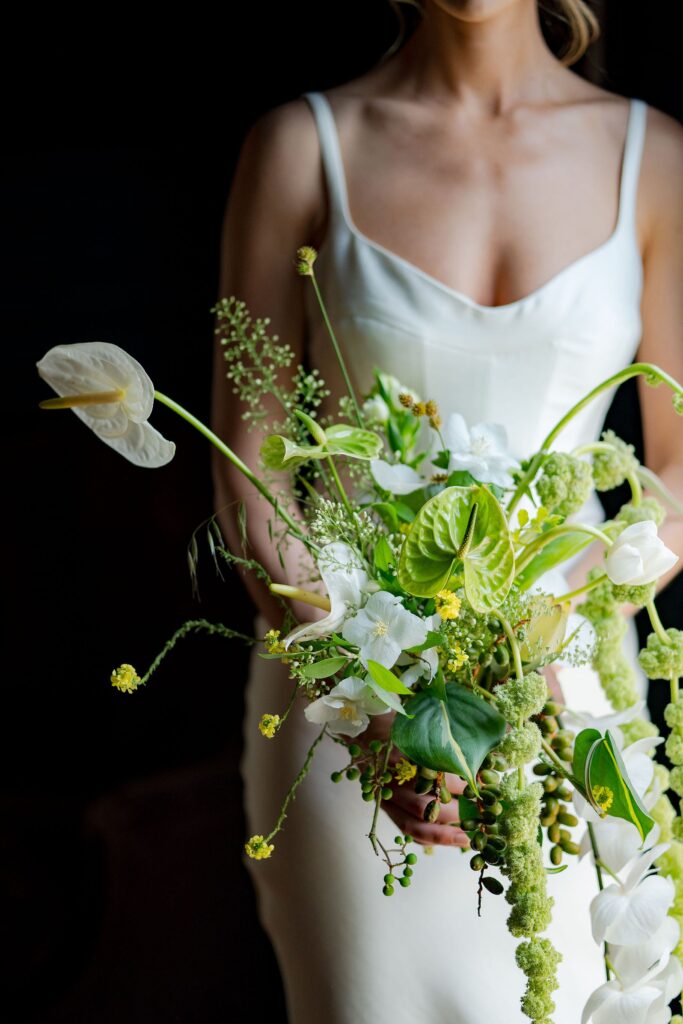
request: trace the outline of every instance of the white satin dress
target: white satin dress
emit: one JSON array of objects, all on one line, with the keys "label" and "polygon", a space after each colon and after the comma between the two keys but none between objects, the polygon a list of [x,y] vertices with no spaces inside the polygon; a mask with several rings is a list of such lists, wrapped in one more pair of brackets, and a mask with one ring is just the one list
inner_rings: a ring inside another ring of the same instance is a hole
[{"label": "white satin dress", "polygon": [[[304,92],[315,118],[330,203],[329,231],[314,268],[333,325],[361,393],[371,386],[374,365],[394,375],[425,398],[437,401],[443,414],[458,410],[469,424],[489,420],[506,424],[510,451],[518,458],[529,457],[561,415],[598,382],[634,361],[641,335],[640,301],[643,271],[636,235],[636,197],[647,110],[645,101],[631,98],[620,180],[618,224],[609,238],[521,299],[495,308],[481,305],[358,232],[349,214],[342,157],[332,109],[323,92]],[[269,860],[244,860],[255,887],[261,923],[271,941],[281,970],[290,1024],[529,1024],[519,1007],[526,980],[513,959],[518,940],[507,932],[508,903],[488,893],[477,917],[476,877],[469,866],[470,852],[438,846],[427,856],[420,845],[411,887],[382,895],[383,862],[375,856],[367,837],[373,807],[361,799],[358,782],[331,783],[329,774],[349,762],[341,746],[326,738],[318,747],[310,773],[298,790]],[[292,714],[280,734],[268,741],[257,730],[261,713],[283,711],[291,686],[281,662],[260,660],[254,653],[247,685],[242,773],[248,834],[267,834],[275,823],[283,797],[318,730],[300,715]],[[569,858],[569,869],[547,880],[555,905],[548,935],[562,954],[554,1023],[578,1024],[586,997],[605,980],[601,951],[591,936],[588,905],[596,891],[595,874],[587,859]],[[559,673],[565,695],[573,706],[601,714],[610,709],[592,668],[565,666]],[[343,389],[313,289],[307,287],[310,357],[337,395]],[[563,450],[599,438],[614,389],[585,408],[558,437],[554,447]],[[644,694],[648,682],[637,664],[638,638],[632,619],[623,642]],[[597,524],[604,516],[595,495],[574,518]],[[397,828],[381,810],[378,834],[391,847]]]}]

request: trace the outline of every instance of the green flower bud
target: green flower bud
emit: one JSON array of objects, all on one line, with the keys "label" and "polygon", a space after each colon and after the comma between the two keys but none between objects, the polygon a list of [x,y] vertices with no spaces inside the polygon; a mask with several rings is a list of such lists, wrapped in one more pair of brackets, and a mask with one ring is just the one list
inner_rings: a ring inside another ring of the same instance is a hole
[{"label": "green flower bud", "polygon": [[552,451],[543,463],[542,471],[536,481],[536,488],[541,502],[550,512],[566,517],[579,510],[589,497],[593,489],[593,474],[591,464],[585,460],[565,452]]},{"label": "green flower bud", "polygon": [[671,626],[665,632],[669,638],[669,642],[665,644],[653,631],[648,637],[646,647],[640,650],[638,657],[639,664],[648,678],[653,679],[661,678],[666,679],[677,678],[683,675],[683,631]]},{"label": "green flower bud", "polygon": [[605,491],[618,487],[626,480],[627,474],[635,474],[636,470],[640,464],[635,454],[635,446],[629,444],[615,434],[613,430],[609,429],[602,432],[601,439],[613,446],[613,450],[594,452],[593,456],[592,475],[596,490]]}]

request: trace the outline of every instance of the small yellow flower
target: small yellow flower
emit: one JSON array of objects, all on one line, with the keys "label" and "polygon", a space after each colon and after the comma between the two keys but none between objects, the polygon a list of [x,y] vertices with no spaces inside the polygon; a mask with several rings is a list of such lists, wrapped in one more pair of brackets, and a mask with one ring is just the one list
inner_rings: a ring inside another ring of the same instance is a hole
[{"label": "small yellow flower", "polygon": [[415,402],[412,407],[412,412],[415,417],[421,417],[426,415],[426,404],[422,402]]},{"label": "small yellow flower", "polygon": [[258,834],[251,837],[244,845],[245,851],[250,858],[258,860],[269,858],[275,846],[266,842],[264,836]]},{"label": "small yellow flower", "polygon": [[445,589],[438,592],[435,599],[437,611],[442,620],[449,620],[457,618],[461,605],[461,599],[451,591]]},{"label": "small yellow flower", "polygon": [[312,246],[301,246],[296,251],[296,257],[295,264],[297,272],[303,276],[312,276],[313,272],[312,267],[317,257],[317,252]]},{"label": "small yellow flower", "polygon": [[262,716],[258,727],[263,736],[267,738],[273,738],[280,724],[280,716],[277,714],[269,714],[267,713]]},{"label": "small yellow flower", "polygon": [[434,417],[438,415],[438,408],[437,404],[432,400],[428,400],[425,405],[425,413],[430,417]]},{"label": "small yellow flower", "polygon": [[396,764],[394,771],[395,777],[399,785],[400,785],[412,779],[416,774],[417,770],[417,766],[404,758],[400,758]]},{"label": "small yellow flower", "polygon": [[459,644],[455,643],[451,649],[450,654],[453,656],[448,659],[446,667],[450,672],[455,673],[460,669],[464,662],[468,660],[468,656]]},{"label": "small yellow flower", "polygon": [[434,847],[430,845],[425,845],[422,852],[427,855],[433,855],[434,853]]},{"label": "small yellow flower", "polygon": [[592,794],[595,801],[597,803],[604,813],[606,813],[612,804],[614,797],[614,793],[609,787],[595,784],[592,788]]},{"label": "small yellow flower", "polygon": [[281,654],[285,653],[286,649],[283,642],[279,640],[280,635],[280,631],[275,629],[270,629],[265,635],[264,642],[269,653],[274,654]]},{"label": "small yellow flower", "polygon": [[411,394],[402,391],[399,395],[399,401],[404,407],[409,409],[412,408],[413,402],[414,400]]},{"label": "small yellow flower", "polygon": [[133,692],[141,682],[141,680],[132,665],[125,663],[114,670],[110,678],[112,684],[123,692]]}]

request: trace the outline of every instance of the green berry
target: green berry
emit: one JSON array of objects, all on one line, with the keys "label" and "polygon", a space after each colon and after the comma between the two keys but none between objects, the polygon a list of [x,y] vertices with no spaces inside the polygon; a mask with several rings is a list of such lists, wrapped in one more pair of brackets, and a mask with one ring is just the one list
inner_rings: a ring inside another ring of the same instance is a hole
[{"label": "green berry", "polygon": [[387,873],[384,877],[384,881],[386,885],[393,885],[395,881],[395,877],[392,873]]},{"label": "green berry", "polygon": [[405,861],[407,864],[411,865],[416,863],[418,858],[416,854],[411,853],[406,856]]},{"label": "green berry", "polygon": [[331,780],[335,783],[337,783],[341,781],[343,777],[342,772],[338,771],[333,771],[330,776]]},{"label": "green berry", "polygon": [[485,864],[484,858],[481,854],[477,854],[470,859],[470,867],[475,871],[481,871]]},{"label": "green berry", "polygon": [[346,777],[350,780],[354,780],[358,778],[360,774],[358,768],[352,767],[347,769],[346,773]]},{"label": "green berry", "polygon": [[399,879],[399,884],[403,887],[408,887],[411,883],[411,878],[409,877],[404,876],[400,878]]},{"label": "green berry", "polygon": [[358,757],[361,753],[361,749],[359,745],[354,743],[350,745],[348,749],[349,753],[352,757]]},{"label": "green berry", "polygon": [[370,741],[369,746],[370,750],[374,753],[379,753],[382,748],[382,742],[378,739],[374,739]]},{"label": "green berry", "polygon": [[403,867],[403,876],[405,877],[409,877],[413,875],[413,869],[408,866]]},{"label": "green berry", "polygon": [[389,787],[383,787],[381,791],[381,795],[383,800],[390,800],[393,796],[393,790]]},{"label": "green berry", "polygon": [[493,894],[498,895],[503,892],[504,888],[501,882],[496,878],[489,876],[485,876],[482,880],[482,884],[487,890]]},{"label": "green berry", "polygon": [[393,895],[394,891],[394,890],[393,886],[385,885],[382,890],[383,894],[387,896],[389,896]]}]

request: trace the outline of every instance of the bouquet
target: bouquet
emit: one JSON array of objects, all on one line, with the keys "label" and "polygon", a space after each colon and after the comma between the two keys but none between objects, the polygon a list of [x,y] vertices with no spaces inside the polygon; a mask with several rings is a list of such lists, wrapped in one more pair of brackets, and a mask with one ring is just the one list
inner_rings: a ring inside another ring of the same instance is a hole
[{"label": "bouquet", "polygon": [[[69,408],[107,444],[139,467],[161,467],[173,457],[176,447],[148,422],[155,399],[175,411],[217,447],[272,507],[271,536],[279,551],[298,544],[310,576],[276,583],[255,559],[228,549],[214,515],[204,533],[213,558],[256,573],[284,605],[284,626],[261,637],[245,636],[223,624],[194,619],[178,629],[142,677],[126,662],[113,671],[110,682],[125,694],[143,686],[178,640],[198,628],[265,647],[260,656],[288,664],[292,692],[277,712],[265,708],[258,728],[271,741],[302,702],[313,738],[304,763],[288,791],[277,821],[245,842],[246,855],[257,860],[277,855],[274,839],[323,739],[345,745],[349,763],[331,781],[351,780],[368,803],[369,839],[383,867],[382,888],[387,897],[410,885],[418,859],[411,834],[398,834],[391,849],[379,840],[375,825],[395,786],[410,785],[426,797],[424,820],[436,822],[442,805],[456,798],[477,900],[503,897],[511,907],[506,925],[517,938],[516,959],[527,980],[521,1008],[531,1020],[547,1024],[553,1011],[557,964],[563,956],[543,934],[551,920],[553,901],[546,889],[547,873],[566,871],[573,856],[589,856],[596,867],[596,894],[590,906],[593,937],[603,948],[606,982],[589,997],[581,1022],[665,1022],[683,979],[683,822],[665,792],[683,793],[683,702],[678,695],[683,666],[683,631],[662,626],[654,601],[656,580],[679,559],[657,536],[667,504],[681,512],[680,503],[614,432],[569,451],[550,449],[570,419],[599,393],[641,373],[650,386],[669,387],[676,412],[683,413],[683,385],[652,363],[635,363],[603,381],[566,412],[533,454],[518,463],[508,452],[505,424],[469,424],[377,368],[370,393],[357,397],[315,278],[313,247],[298,248],[294,267],[313,285],[347,389],[336,416],[320,414],[328,390],[317,372],[294,365],[293,353],[232,295],[213,306],[233,392],[244,405],[245,430],[263,430],[259,471],[247,465],[211,430],[154,386],[143,367],[123,349],[105,342],[57,345],[37,363],[38,371],[59,396],[40,403],[45,408]],[[646,609],[653,629],[637,658],[648,678],[669,681],[666,739],[646,716],[620,642],[627,625],[619,607],[626,601]],[[614,711],[600,719],[554,699],[542,670],[560,657],[594,668]],[[567,593],[548,593],[538,581],[589,544],[600,544],[605,560],[588,572],[585,584]],[[575,520],[591,491],[607,491],[627,482],[632,495],[613,518],[595,526]],[[576,610],[590,625],[591,641],[582,647],[567,630],[571,600],[581,594]],[[373,717],[394,713],[389,739],[358,743]],[[283,411],[279,423],[267,422],[265,396],[275,396]],[[317,609],[309,621],[295,621],[289,602]],[[653,762],[653,750],[663,741],[673,770]],[[194,578],[198,551],[196,531],[187,550]],[[462,779],[461,793],[448,791],[449,772]]]}]

